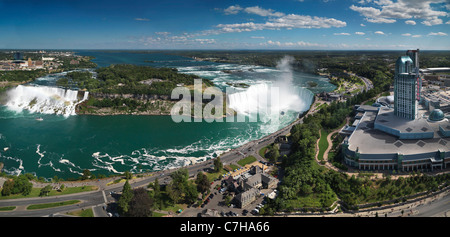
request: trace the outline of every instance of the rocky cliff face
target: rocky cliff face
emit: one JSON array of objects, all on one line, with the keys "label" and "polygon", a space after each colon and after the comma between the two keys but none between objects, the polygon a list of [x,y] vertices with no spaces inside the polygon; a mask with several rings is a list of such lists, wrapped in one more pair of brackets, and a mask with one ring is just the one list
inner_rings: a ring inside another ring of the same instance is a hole
[{"label": "rocky cliff face", "polygon": [[95,93],[90,93],[90,97],[105,99],[105,98],[109,99],[120,98],[129,98],[139,100],[171,100],[169,95],[162,95],[142,94],[115,94]]}]

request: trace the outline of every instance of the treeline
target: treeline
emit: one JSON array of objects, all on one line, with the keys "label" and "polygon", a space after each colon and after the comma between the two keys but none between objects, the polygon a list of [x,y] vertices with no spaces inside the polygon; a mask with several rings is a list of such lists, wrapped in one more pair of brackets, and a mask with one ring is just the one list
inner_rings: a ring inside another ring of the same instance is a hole
[{"label": "treeline", "polygon": [[25,82],[33,80],[39,77],[44,76],[47,72],[43,69],[39,69],[41,70],[24,71],[20,70],[10,71],[0,71],[0,81],[19,82]]},{"label": "treeline", "polygon": [[[59,69],[63,69],[65,71],[77,69],[82,68],[93,68],[97,67],[97,64],[91,61],[91,60],[95,58],[91,56],[71,57],[64,56],[61,56],[57,57],[57,60],[62,62],[62,64]],[[78,63],[71,64],[72,59],[73,60],[78,61]]]},{"label": "treeline", "polygon": [[[71,72],[66,75],[69,80],[69,84],[72,82],[81,89],[86,89],[91,92],[96,92],[108,94],[143,94],[166,95],[170,95],[173,89],[177,87],[177,84],[189,85],[193,85],[195,79],[200,79],[200,77],[193,75],[189,75],[178,73],[177,69],[169,68],[155,68],[146,66],[128,65],[113,65],[96,69],[97,78],[93,78],[91,73],[88,71],[81,71]],[[208,86],[214,85],[211,81],[206,80],[201,81]]]},{"label": "treeline", "polygon": [[30,181],[35,177],[31,174],[24,174],[17,176],[13,176],[8,179],[4,182],[3,187],[1,191],[1,196],[6,196],[18,194],[23,194],[21,195],[26,196],[30,194],[33,186],[31,182]]}]

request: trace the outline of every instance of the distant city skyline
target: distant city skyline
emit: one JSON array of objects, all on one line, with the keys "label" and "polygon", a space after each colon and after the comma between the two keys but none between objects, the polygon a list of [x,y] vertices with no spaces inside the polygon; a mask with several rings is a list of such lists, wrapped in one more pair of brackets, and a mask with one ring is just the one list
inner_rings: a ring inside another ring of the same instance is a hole
[{"label": "distant city skyline", "polygon": [[0,49],[242,49],[293,50],[400,50],[420,48],[422,50],[450,50],[450,0],[322,0],[228,1],[189,0],[141,1],[84,1],[46,1],[22,1],[0,0]]}]

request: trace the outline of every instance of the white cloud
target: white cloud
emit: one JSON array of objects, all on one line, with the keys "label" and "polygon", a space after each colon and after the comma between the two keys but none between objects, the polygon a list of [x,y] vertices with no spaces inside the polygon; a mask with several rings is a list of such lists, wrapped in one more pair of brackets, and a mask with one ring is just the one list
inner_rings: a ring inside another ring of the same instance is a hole
[{"label": "white cloud", "polygon": [[422,35],[412,35],[413,38],[417,38],[422,37]]},{"label": "white cloud", "polygon": [[172,33],[168,32],[156,32],[154,33],[158,35],[162,35],[166,36]]},{"label": "white cloud", "polygon": [[411,34],[409,33],[406,33],[402,34],[402,36],[411,36]]},{"label": "white cloud", "polygon": [[447,36],[447,34],[443,32],[438,32],[436,33],[432,32],[427,35],[429,36]]},{"label": "white cloud", "polygon": [[279,41],[272,41],[270,40],[265,43],[261,44],[262,45],[267,45],[283,47],[325,47],[325,45],[323,45],[315,43],[306,42],[302,41],[294,42],[286,42],[282,43]]},{"label": "white cloud", "polygon": [[272,45],[276,45],[281,46],[281,43],[278,41],[272,42],[274,41],[269,40],[268,42],[267,40],[267,44]]},{"label": "white cloud", "polygon": [[262,36],[251,36],[252,39],[263,39],[266,37]]},{"label": "white cloud", "polygon": [[250,14],[254,14],[265,17],[268,16],[280,17],[285,15],[284,13],[278,12],[273,11],[275,10],[269,9],[265,9],[259,7],[259,6],[256,6],[252,7],[248,7],[244,9],[244,11]]},{"label": "white cloud", "polygon": [[309,28],[321,28],[342,27],[346,26],[346,22],[341,21],[333,18],[329,18],[303,15],[290,14],[282,17],[271,19],[264,23],[255,23],[251,22],[232,24],[220,24],[216,26],[220,30],[216,33],[244,32],[254,31],[259,30],[273,30],[286,29]]},{"label": "white cloud", "polygon": [[444,24],[450,24],[450,21],[448,21]]},{"label": "white cloud", "polygon": [[203,31],[202,35],[238,32],[247,32],[259,30],[276,30],[285,29],[290,30],[300,28],[321,28],[342,27],[346,26],[346,22],[332,18],[304,15],[288,14],[277,12],[271,9],[264,9],[258,6],[249,7],[243,8],[238,5],[233,5],[224,10],[228,14],[237,14],[240,10],[250,14],[255,14],[260,16],[270,18],[264,23],[257,23],[251,22],[228,24],[219,24],[216,26],[217,30],[209,30]]},{"label": "white cloud", "polygon": [[381,35],[385,35],[385,33],[381,31],[376,31],[373,33]]},{"label": "white cloud", "polygon": [[366,21],[373,23],[394,23],[397,21],[394,19],[378,18],[365,18]]},{"label": "white cloud", "polygon": [[134,18],[134,20],[139,21],[149,21],[149,19],[145,18]]},{"label": "white cloud", "polygon": [[361,23],[360,26],[365,27],[367,25],[365,25]]},{"label": "white cloud", "polygon": [[352,5],[351,4],[350,9],[360,13],[364,17],[366,21],[374,23],[392,23],[396,22],[396,19],[424,19],[421,23],[428,26],[442,24],[442,19],[438,18],[449,16],[448,12],[435,10],[432,9],[431,4],[443,3],[449,0],[398,0],[395,2],[388,0],[381,0],[377,1],[374,1],[374,5],[369,7],[364,7]]},{"label": "white cloud", "polygon": [[408,20],[404,22],[407,24],[412,25],[416,25],[416,22],[412,20]]},{"label": "white cloud", "polygon": [[334,35],[350,35],[350,33],[334,33]]},{"label": "white cloud", "polygon": [[442,19],[437,18],[433,18],[433,19],[422,21],[421,23],[427,26],[429,26],[438,25],[443,23]]},{"label": "white cloud", "polygon": [[365,33],[363,32],[355,32],[356,35],[365,35]]},{"label": "white cloud", "polygon": [[243,8],[238,5],[233,5],[235,6],[231,6],[225,9],[224,12],[227,15],[232,15],[236,14],[243,9]]},{"label": "white cloud", "polygon": [[194,39],[195,42],[198,42],[202,44],[211,44],[216,43],[215,39]]}]

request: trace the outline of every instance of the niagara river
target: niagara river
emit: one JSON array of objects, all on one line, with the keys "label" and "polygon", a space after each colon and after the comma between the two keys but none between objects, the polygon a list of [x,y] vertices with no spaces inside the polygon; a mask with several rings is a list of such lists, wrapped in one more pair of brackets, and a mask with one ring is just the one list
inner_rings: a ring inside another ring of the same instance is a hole
[{"label": "niagara river", "polygon": [[[127,171],[139,173],[175,168],[215,158],[227,151],[233,149],[253,140],[259,139],[293,122],[299,114],[309,109],[315,93],[334,90],[334,85],[329,83],[327,78],[295,71],[282,65],[276,68],[251,65],[228,64],[194,60],[190,58],[159,53],[104,52],[99,51],[80,51],[76,54],[95,57],[94,62],[103,67],[113,64],[129,64],[176,68],[180,73],[193,74],[212,81],[219,89],[224,90],[232,84],[246,84],[248,88],[234,88],[232,94],[228,95],[229,106],[249,118],[258,106],[252,103],[253,98],[263,95],[273,86],[281,88],[280,98],[278,110],[284,111],[277,124],[270,124],[270,130],[264,122],[207,122],[175,123],[170,116],[146,116],[124,115],[99,116],[91,115],[75,115],[75,106],[88,98],[90,92],[59,88],[55,83],[58,78],[64,77],[65,73],[50,74],[39,78],[32,82],[12,88],[3,94],[0,109],[0,160],[4,165],[3,172],[14,175],[32,173],[39,177],[50,178],[57,176],[65,179],[79,177],[86,168],[94,174],[117,174]],[[307,83],[312,81],[318,84],[310,89]]]}]

